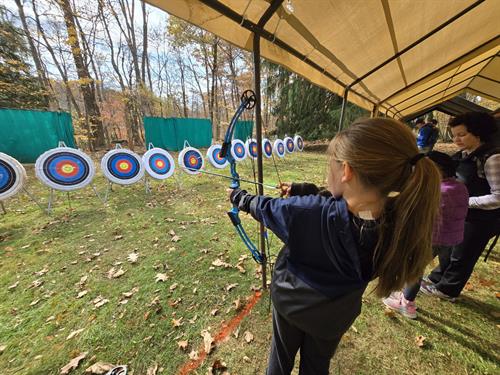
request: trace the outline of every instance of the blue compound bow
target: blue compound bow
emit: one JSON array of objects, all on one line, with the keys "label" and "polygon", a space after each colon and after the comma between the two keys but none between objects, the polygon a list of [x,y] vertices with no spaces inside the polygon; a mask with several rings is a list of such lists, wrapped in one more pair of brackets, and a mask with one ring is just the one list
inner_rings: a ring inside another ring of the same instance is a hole
[{"label": "blue compound bow", "polygon": [[[221,157],[226,158],[230,165],[231,179],[230,189],[238,189],[240,186],[240,180],[239,175],[236,170],[236,162],[233,156],[230,152],[234,129],[237,121],[245,109],[252,109],[256,103],[256,97],[254,92],[250,90],[246,90],[241,97],[241,103],[233,117],[226,132],[220,153]],[[249,238],[242,225],[239,216],[239,210],[236,205],[233,205],[232,209],[227,213],[237,232],[245,245],[250,251],[254,259],[257,263],[262,264],[263,258],[261,254],[253,242]]]}]

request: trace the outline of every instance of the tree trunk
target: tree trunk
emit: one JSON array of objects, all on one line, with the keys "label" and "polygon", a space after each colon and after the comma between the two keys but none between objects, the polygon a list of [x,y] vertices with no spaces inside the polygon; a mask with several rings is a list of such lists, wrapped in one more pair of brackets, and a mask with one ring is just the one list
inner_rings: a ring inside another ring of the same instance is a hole
[{"label": "tree trunk", "polygon": [[68,36],[68,44],[70,45],[77,72],[79,83],[83,98],[86,112],[88,117],[90,132],[89,137],[94,148],[104,146],[104,132],[99,108],[96,101],[95,94],[92,89],[92,84],[93,80],[90,78],[88,70],[84,63],[81,51],[80,44],[76,30],[73,11],[68,0],[60,0],[59,4],[64,14],[64,18]]}]

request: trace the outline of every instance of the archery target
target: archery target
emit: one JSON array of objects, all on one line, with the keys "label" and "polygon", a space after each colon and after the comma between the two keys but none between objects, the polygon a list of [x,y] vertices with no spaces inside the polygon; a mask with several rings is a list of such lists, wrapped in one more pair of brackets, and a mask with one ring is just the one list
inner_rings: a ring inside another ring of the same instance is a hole
[{"label": "archery target", "polygon": [[186,173],[191,174],[198,174],[200,170],[204,168],[204,160],[202,155],[198,149],[191,147],[186,147],[179,153],[178,160],[179,166],[181,166]]},{"label": "archery target", "polygon": [[148,174],[152,177],[156,179],[161,180],[165,179],[169,177],[174,173],[175,167],[174,160],[170,154],[167,151],[160,148],[152,148],[143,155],[142,159],[144,167]]},{"label": "archery target", "polygon": [[79,150],[66,147],[58,147],[47,151],[38,157],[35,163],[35,174],[40,181],[47,186],[53,189],[61,191],[71,191],[80,189],[90,184],[95,174],[95,168],[93,163],[89,156]]},{"label": "archery target", "polygon": [[254,139],[248,139],[245,144],[248,154],[252,159],[256,159],[258,155],[258,145],[256,140]]},{"label": "archery target", "polygon": [[244,143],[240,140],[236,139],[231,141],[231,153],[234,159],[239,162],[240,161],[244,160],[247,156],[246,148]]},{"label": "archery target", "polygon": [[299,135],[295,135],[294,139],[295,149],[301,151],[303,151],[304,145],[302,137]]},{"label": "archery target", "polygon": [[3,200],[12,196],[16,194],[23,186],[26,181],[27,177],[25,169],[22,164],[15,159],[4,153],[0,153],[0,200]]},{"label": "archery target", "polygon": [[226,158],[224,158],[220,156],[220,152],[222,147],[221,145],[216,144],[211,146],[210,146],[208,150],[207,151],[207,157],[211,164],[213,166],[216,168],[221,169],[225,168],[229,163]]},{"label": "archery target", "polygon": [[293,153],[295,148],[295,144],[293,139],[290,137],[285,137],[283,141],[285,145],[285,149],[287,153]]},{"label": "archery target", "polygon": [[144,175],[144,169],[141,158],[135,153],[127,149],[118,148],[108,151],[101,160],[101,168],[105,177],[111,182],[122,185],[127,185],[132,184],[140,180]]},{"label": "archery target", "polygon": [[274,143],[273,150],[273,151],[278,157],[283,158],[285,155],[285,145],[282,139],[276,139]]},{"label": "archery target", "polygon": [[265,138],[262,141],[262,149],[263,153],[267,158],[271,158],[272,156],[273,151],[273,147],[269,139]]}]

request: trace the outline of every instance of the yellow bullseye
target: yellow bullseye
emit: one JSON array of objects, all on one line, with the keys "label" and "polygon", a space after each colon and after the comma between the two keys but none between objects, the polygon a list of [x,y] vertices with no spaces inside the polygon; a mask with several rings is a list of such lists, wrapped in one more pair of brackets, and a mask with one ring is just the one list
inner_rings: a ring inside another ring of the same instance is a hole
[{"label": "yellow bullseye", "polygon": [[123,162],[119,164],[119,168],[122,170],[127,170],[128,168],[128,163],[124,162]]},{"label": "yellow bullseye", "polygon": [[164,162],[159,160],[158,162],[157,160],[157,166],[160,168],[164,167],[165,163],[164,165]]},{"label": "yellow bullseye", "polygon": [[61,169],[62,169],[62,172],[66,174],[70,174],[74,171],[75,167],[69,164],[64,164]]}]

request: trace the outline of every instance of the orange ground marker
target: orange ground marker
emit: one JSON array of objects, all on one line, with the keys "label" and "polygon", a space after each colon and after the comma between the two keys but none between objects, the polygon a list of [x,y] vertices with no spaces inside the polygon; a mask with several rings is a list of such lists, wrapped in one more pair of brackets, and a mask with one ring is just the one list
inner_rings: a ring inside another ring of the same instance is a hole
[{"label": "orange ground marker", "polygon": [[[259,300],[262,294],[260,291],[257,291],[249,300],[243,309],[232,319],[227,324],[223,324],[221,328],[214,338],[214,344],[217,345],[224,340],[233,332],[243,319],[246,315],[247,316],[254,306]],[[203,344],[199,351],[199,355],[198,359],[189,361],[178,371],[177,375],[187,375],[192,371],[198,368],[203,362],[207,356],[207,354],[204,349]]]}]

